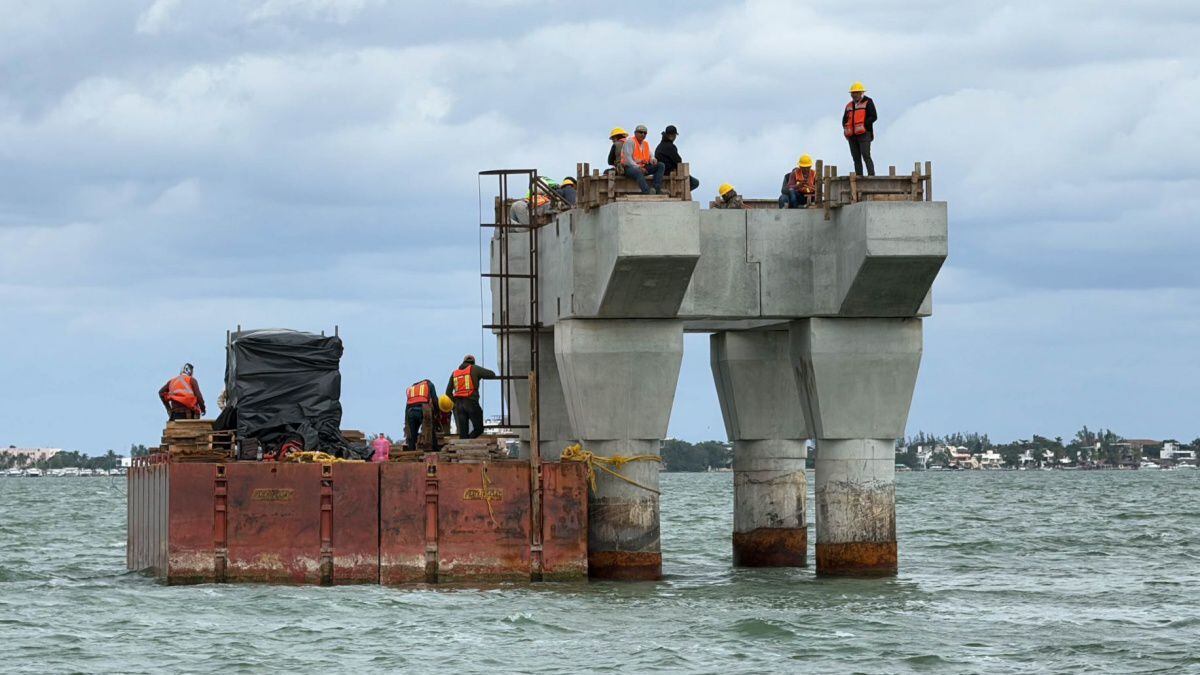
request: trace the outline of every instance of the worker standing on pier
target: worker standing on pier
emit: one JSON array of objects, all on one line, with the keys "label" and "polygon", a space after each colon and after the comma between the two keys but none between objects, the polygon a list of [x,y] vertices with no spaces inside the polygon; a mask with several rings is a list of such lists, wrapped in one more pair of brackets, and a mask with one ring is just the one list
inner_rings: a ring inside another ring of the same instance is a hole
[{"label": "worker standing on pier", "polygon": [[447,385],[447,389],[454,399],[454,415],[460,438],[466,439],[479,437],[483,432],[483,411],[479,401],[479,384],[481,380],[497,379],[496,373],[489,369],[476,365],[474,356],[469,354],[464,357],[460,366],[452,373]]},{"label": "worker standing on pier", "polygon": [[624,167],[625,174],[636,181],[642,194],[650,194],[650,187],[646,179],[648,175],[653,176],[653,186],[655,194],[661,194],[665,165],[657,160],[652,152],[646,137],[648,131],[646,126],[638,125],[635,130],[634,138],[625,141],[622,148],[622,163]]},{"label": "worker standing on pier", "polygon": [[169,420],[194,419],[200,419],[206,412],[205,403],[197,381],[193,376],[194,368],[192,364],[186,362],[181,369],[180,374],[167,382],[159,391],[160,398],[169,415]]},{"label": "worker standing on pier", "polygon": [[[406,391],[407,398],[405,415],[406,449],[410,451],[415,450],[426,412],[430,412],[432,421],[432,402],[438,399],[434,384],[429,379],[424,379],[409,386]],[[436,428],[429,428],[432,445],[432,452],[438,452]]]},{"label": "worker standing on pier", "polygon": [[873,140],[873,125],[877,118],[876,108],[873,100],[865,95],[866,89],[862,82],[854,82],[849,89],[852,99],[845,107],[842,123],[845,137],[847,138],[857,175],[863,175],[863,163],[866,163],[867,175],[874,176],[875,172],[870,148]]}]

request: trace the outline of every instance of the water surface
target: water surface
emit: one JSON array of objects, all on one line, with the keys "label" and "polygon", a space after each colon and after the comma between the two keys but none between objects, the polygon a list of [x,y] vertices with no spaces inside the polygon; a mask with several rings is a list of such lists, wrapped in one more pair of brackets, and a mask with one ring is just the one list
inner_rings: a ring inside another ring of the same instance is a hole
[{"label": "water surface", "polygon": [[901,575],[891,580],[832,580],[815,577],[813,570],[740,570],[730,567],[732,474],[663,474],[664,582],[518,585],[482,589],[244,586],[166,587],[124,569],[124,479],[94,478],[0,479],[0,669],[19,671],[217,672],[229,670],[479,672],[887,672],[1200,672],[1200,471],[907,473],[897,476]]}]

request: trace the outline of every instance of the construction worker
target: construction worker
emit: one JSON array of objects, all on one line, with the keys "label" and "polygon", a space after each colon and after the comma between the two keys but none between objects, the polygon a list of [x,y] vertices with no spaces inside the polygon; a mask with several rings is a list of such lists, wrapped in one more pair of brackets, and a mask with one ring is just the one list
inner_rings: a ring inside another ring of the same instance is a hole
[{"label": "construction worker", "polygon": [[719,186],[717,199],[710,204],[711,208],[722,209],[747,209],[742,198],[736,191],[732,185],[728,183],[724,183]]},{"label": "construction worker", "polygon": [[653,186],[655,194],[661,194],[665,165],[657,160],[652,153],[646,138],[648,131],[646,126],[638,125],[635,129],[634,137],[625,141],[622,150],[622,163],[624,167],[625,174],[635,180],[643,194],[650,194],[650,187],[645,179],[648,174],[653,176]]},{"label": "construction worker", "polygon": [[370,443],[373,451],[370,461],[379,463],[389,461],[390,456],[391,440],[382,432]]},{"label": "construction worker", "polygon": [[444,393],[438,397],[438,403],[439,412],[434,416],[435,424],[435,428],[434,432],[449,436],[451,432],[451,420],[454,407],[453,399]]},{"label": "construction worker", "polygon": [[[669,175],[683,162],[675,143],[678,133],[677,128],[673,125],[668,125],[662,133],[660,142],[655,150],[655,158],[665,167],[664,175]],[[690,176],[691,190],[696,190],[700,183],[694,176]]]},{"label": "construction worker", "polygon": [[574,177],[566,176],[562,181],[558,190],[559,196],[571,206],[575,206],[577,199],[577,191]]},{"label": "construction worker", "polygon": [[194,368],[192,364],[186,362],[181,369],[180,374],[167,382],[159,391],[160,398],[169,415],[169,420],[194,419],[200,419],[206,412],[205,402],[197,381],[193,376]]},{"label": "construction worker", "polygon": [[850,88],[851,101],[846,104],[842,120],[844,134],[848,141],[857,176],[863,174],[863,163],[866,163],[867,175],[874,176],[875,172],[870,152],[870,147],[873,140],[873,125],[877,118],[876,108],[873,100],[865,95],[866,89],[862,82],[854,82]]},{"label": "construction worker", "polygon": [[611,145],[608,156],[608,164],[617,174],[621,174],[625,171],[621,160],[624,143],[629,134],[621,127],[614,127],[610,132],[610,137]]},{"label": "construction worker", "polygon": [[[432,414],[432,402],[438,399],[434,385],[430,380],[424,379],[409,386],[406,391],[406,408],[405,413],[406,449],[412,451],[416,449],[416,445],[427,409]],[[432,451],[437,452],[437,438],[435,429],[430,429],[430,436],[432,440]]]},{"label": "construction worker", "polygon": [[446,388],[454,399],[454,415],[460,438],[466,439],[479,437],[483,432],[483,411],[479,401],[479,384],[481,380],[498,379],[495,372],[475,364],[475,356],[467,354],[458,368],[451,375]]},{"label": "construction worker", "polygon": [[531,209],[535,216],[547,213],[551,207],[550,204],[551,200],[549,196],[543,193],[539,190],[535,199],[528,191],[524,198],[514,201],[510,206],[510,217],[514,223],[526,225],[530,224],[530,215]]},{"label": "construction worker", "polygon": [[785,180],[784,191],[787,198],[787,208],[801,208],[808,204],[816,195],[816,172],[813,167],[813,161],[810,155],[804,153],[799,159],[796,168],[789,172]]}]

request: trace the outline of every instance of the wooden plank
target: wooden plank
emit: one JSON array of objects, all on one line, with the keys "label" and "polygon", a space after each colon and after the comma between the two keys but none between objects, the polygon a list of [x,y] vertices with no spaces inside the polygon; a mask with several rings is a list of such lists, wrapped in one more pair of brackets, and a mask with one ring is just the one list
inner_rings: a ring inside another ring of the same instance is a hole
[{"label": "wooden plank", "polygon": [[932,201],[932,168],[931,161],[926,160],[925,163],[925,201]]}]

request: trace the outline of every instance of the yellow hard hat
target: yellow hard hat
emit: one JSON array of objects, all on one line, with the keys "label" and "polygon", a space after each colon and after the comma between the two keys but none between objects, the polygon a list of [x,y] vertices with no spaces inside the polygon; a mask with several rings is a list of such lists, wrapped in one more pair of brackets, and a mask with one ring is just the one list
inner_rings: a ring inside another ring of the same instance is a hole
[{"label": "yellow hard hat", "polygon": [[574,185],[576,184],[574,178],[570,177],[565,177],[561,183],[561,185]]},{"label": "yellow hard hat", "polygon": [[855,81],[851,86],[849,90],[850,93],[863,92],[867,91],[864,85],[861,81]]},{"label": "yellow hard hat", "polygon": [[627,136],[628,134],[623,128],[619,127],[615,127],[611,130],[609,138],[611,139],[617,136]]},{"label": "yellow hard hat", "polygon": [[452,411],[454,406],[452,399],[448,396],[444,394],[440,395],[438,400],[439,408],[443,413]]},{"label": "yellow hard hat", "polygon": [[719,196],[724,196],[731,191],[735,189],[731,184],[727,183],[722,183],[718,188],[718,192]]},{"label": "yellow hard hat", "polygon": [[813,165],[813,161],[810,155],[804,154],[799,157],[798,163],[798,167],[803,168],[811,168]]}]

